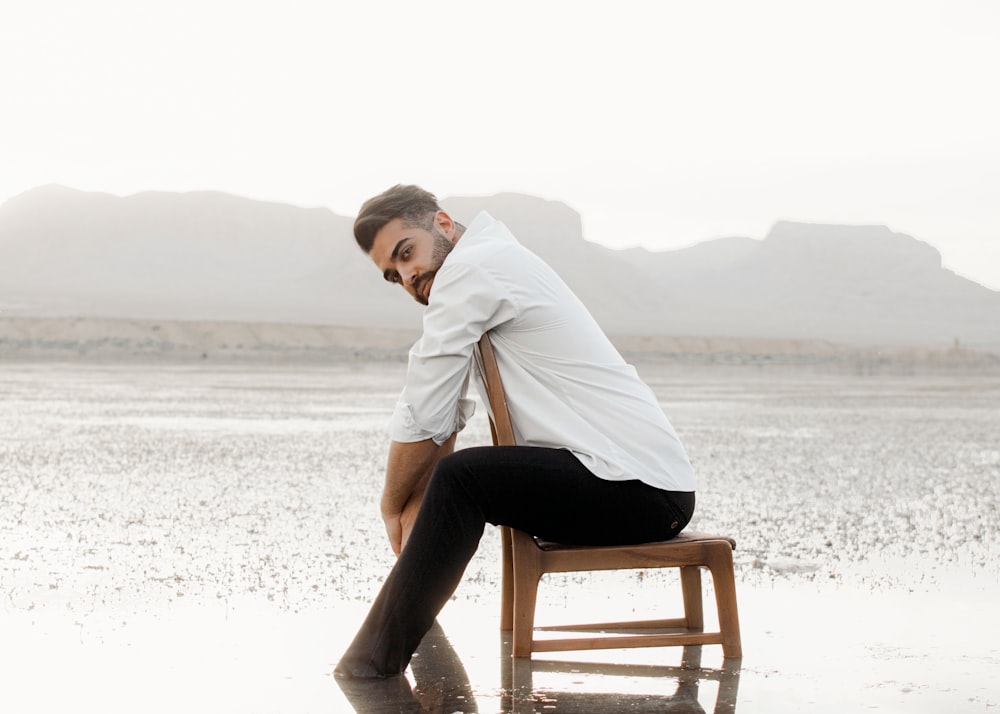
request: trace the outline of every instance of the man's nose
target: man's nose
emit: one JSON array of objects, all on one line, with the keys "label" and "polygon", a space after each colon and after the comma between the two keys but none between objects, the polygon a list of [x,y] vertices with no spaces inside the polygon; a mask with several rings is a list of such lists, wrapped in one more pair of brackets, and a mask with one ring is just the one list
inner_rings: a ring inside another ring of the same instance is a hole
[{"label": "man's nose", "polygon": [[418,274],[418,270],[408,267],[400,271],[401,280],[406,287],[411,287]]}]

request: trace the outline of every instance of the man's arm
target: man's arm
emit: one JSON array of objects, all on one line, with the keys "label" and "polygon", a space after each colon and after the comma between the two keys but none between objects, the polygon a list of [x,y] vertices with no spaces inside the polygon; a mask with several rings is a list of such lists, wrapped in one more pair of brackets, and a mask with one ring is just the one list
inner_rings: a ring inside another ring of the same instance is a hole
[{"label": "man's arm", "polygon": [[454,449],[457,434],[453,435],[440,446],[430,439],[408,443],[393,441],[390,445],[385,481],[380,507],[382,516],[393,552],[398,555],[408,538],[427,484],[434,467],[439,459],[451,453]]}]

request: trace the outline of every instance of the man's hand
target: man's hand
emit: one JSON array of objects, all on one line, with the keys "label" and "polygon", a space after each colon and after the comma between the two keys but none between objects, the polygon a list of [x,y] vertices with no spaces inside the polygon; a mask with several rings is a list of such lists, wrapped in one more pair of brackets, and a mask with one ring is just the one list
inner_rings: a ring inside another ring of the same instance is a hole
[{"label": "man's hand", "polygon": [[387,514],[383,513],[382,516],[391,548],[396,556],[400,554],[403,542],[403,530],[401,514]]},{"label": "man's hand", "polygon": [[389,514],[383,513],[382,516],[390,543],[394,553],[398,556],[408,539],[421,504],[423,493],[422,489],[410,497],[401,513]]},{"label": "man's hand", "polygon": [[423,488],[420,491],[413,494],[408,501],[401,515],[400,520],[402,530],[401,547],[406,545],[414,524],[422,501],[423,493]]}]

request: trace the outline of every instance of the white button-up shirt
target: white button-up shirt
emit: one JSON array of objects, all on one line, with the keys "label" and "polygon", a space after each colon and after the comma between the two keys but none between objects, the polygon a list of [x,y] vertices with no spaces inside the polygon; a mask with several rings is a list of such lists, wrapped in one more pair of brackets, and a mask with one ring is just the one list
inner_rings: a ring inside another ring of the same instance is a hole
[{"label": "white button-up shirt", "polygon": [[489,330],[503,382],[518,445],[569,449],[594,475],[611,480],[637,479],[659,488],[677,491],[695,491],[695,476],[683,447],[652,391],[618,353],[579,299],[549,266],[519,243],[505,226],[483,211],[474,219],[438,270],[424,314],[422,338],[410,349],[406,384],[390,423],[390,438],[404,443],[431,439],[440,444],[463,427],[473,411],[473,401],[466,398],[470,376],[475,382],[484,403],[489,404],[472,355],[479,338]]}]

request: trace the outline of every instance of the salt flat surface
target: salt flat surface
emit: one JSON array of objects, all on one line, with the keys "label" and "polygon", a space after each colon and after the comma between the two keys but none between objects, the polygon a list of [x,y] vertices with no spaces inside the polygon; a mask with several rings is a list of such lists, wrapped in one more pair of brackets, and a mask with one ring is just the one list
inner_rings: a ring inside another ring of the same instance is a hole
[{"label": "salt flat surface", "polygon": [[[860,376],[640,365],[687,447],[700,479],[698,512],[691,528],[734,535],[745,656],[737,667],[723,667],[720,648],[706,645],[695,663],[678,648],[565,655],[566,665],[507,666],[498,630],[499,538],[490,528],[455,597],[439,618],[443,632],[420,653],[403,693],[345,693],[329,674],[392,561],[376,509],[385,457],[384,427],[401,386],[402,364],[313,367],[9,364],[0,366],[0,667],[3,712],[126,711],[203,712],[476,711],[996,711],[1000,703],[1000,557],[1000,378],[994,375]],[[615,608],[628,614],[680,600],[672,572],[550,576],[542,584],[539,620],[553,621]],[[481,409],[458,445],[488,443],[488,429]]]}]

